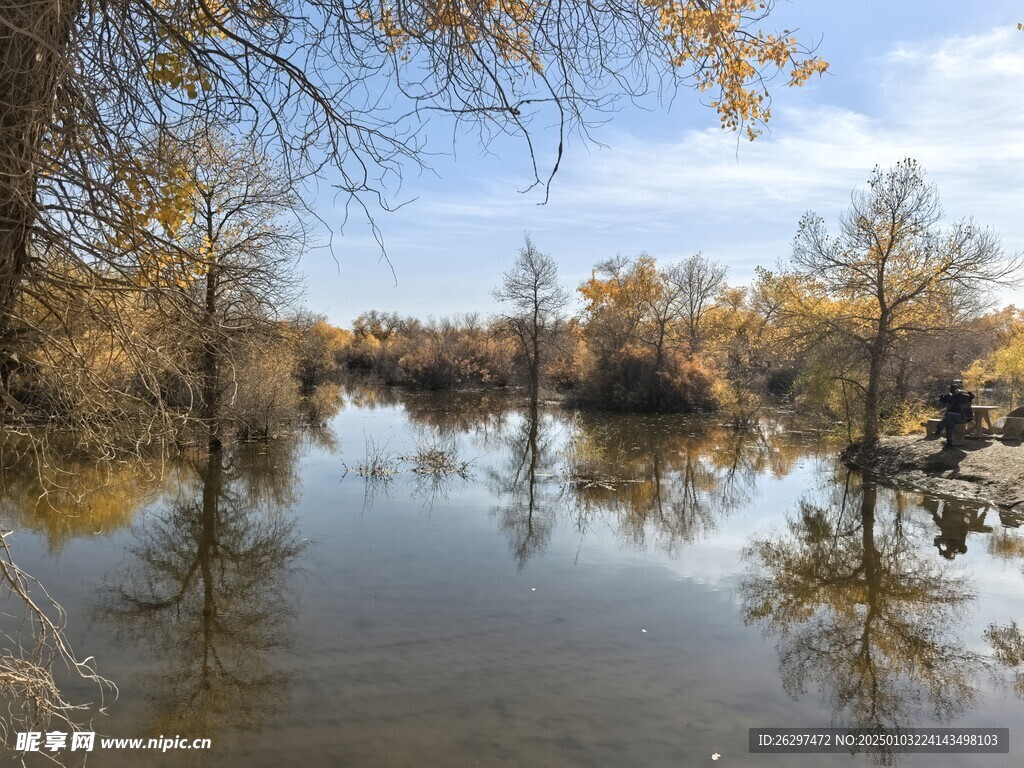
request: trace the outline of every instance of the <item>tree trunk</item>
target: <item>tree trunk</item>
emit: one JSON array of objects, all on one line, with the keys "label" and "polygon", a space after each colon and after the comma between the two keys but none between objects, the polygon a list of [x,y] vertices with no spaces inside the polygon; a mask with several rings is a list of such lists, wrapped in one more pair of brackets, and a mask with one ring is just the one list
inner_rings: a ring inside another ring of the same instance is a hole
[{"label": "tree trunk", "polygon": [[875,339],[870,348],[869,375],[865,398],[864,431],[863,441],[867,443],[872,443],[877,441],[879,434],[879,415],[881,382],[888,339],[887,321],[883,318],[880,322],[878,332]]},{"label": "tree trunk", "polygon": [[539,308],[535,300],[531,327],[532,359],[530,363],[530,397],[532,409],[536,409],[539,396],[540,343],[539,312]]},{"label": "tree trunk", "polygon": [[877,442],[879,434],[879,415],[881,364],[880,359],[873,351],[869,368],[869,378],[865,398],[864,431],[863,440],[867,443]]},{"label": "tree trunk", "polygon": [[37,183],[42,163],[42,142],[53,121],[54,98],[59,79],[69,66],[67,51],[71,27],[79,4],[73,0],[21,0],[17,2],[0,2],[0,368],[9,372],[19,330],[14,316],[30,263],[31,233],[38,217]]},{"label": "tree trunk", "polygon": [[222,432],[220,408],[220,358],[221,354],[216,337],[216,314],[217,306],[216,299],[218,287],[218,270],[215,263],[211,263],[208,268],[206,287],[202,369],[203,403],[203,418],[207,426],[210,450],[219,449],[222,444]]},{"label": "tree trunk", "polygon": [[660,375],[662,367],[664,355],[664,335],[661,331],[656,347],[655,358],[652,369],[652,374],[650,390],[650,403],[652,410],[657,410],[661,407],[662,395],[661,379]]}]

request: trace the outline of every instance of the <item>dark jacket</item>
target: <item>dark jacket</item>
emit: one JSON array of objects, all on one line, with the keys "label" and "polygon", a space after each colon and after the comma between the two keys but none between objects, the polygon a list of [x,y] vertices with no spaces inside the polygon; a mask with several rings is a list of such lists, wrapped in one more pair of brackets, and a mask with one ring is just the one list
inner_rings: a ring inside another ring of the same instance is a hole
[{"label": "dark jacket", "polygon": [[955,413],[960,414],[965,420],[973,420],[973,410],[971,404],[975,397],[972,392],[960,391],[953,393],[947,393],[940,398],[940,402],[947,407],[945,413]]}]

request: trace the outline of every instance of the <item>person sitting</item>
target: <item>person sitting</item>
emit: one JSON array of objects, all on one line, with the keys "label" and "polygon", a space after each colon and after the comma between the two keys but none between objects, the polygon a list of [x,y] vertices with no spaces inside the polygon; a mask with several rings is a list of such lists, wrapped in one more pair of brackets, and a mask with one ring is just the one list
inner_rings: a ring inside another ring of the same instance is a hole
[{"label": "person sitting", "polygon": [[951,384],[949,393],[945,394],[940,398],[940,402],[947,407],[939,428],[939,435],[945,430],[946,438],[945,448],[952,447],[955,427],[960,424],[966,424],[974,420],[974,416],[971,404],[975,397],[973,392],[961,390],[961,381],[955,381]]}]

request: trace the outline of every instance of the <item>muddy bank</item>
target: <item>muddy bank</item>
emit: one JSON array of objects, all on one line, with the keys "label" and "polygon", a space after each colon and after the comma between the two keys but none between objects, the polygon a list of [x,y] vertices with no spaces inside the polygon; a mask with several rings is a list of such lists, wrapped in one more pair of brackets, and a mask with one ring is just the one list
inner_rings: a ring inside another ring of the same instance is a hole
[{"label": "muddy bank", "polygon": [[985,501],[1001,507],[1024,511],[1024,444],[1017,442],[1003,443],[994,439],[966,440],[964,445],[943,450],[943,440],[920,436],[883,437],[874,446],[852,446],[843,452],[842,459],[848,464],[897,483],[936,493]]}]

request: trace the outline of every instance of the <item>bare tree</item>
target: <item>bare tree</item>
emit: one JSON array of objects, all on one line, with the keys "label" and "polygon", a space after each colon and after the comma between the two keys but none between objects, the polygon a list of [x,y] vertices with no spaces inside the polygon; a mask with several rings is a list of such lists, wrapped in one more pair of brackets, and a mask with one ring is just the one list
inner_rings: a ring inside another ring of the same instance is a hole
[{"label": "bare tree", "polygon": [[255,340],[268,340],[280,334],[276,319],[297,297],[300,284],[294,269],[303,244],[303,228],[290,216],[298,201],[285,174],[251,142],[240,143],[221,128],[202,126],[181,137],[163,136],[159,161],[177,168],[185,194],[178,200],[182,222],[175,227],[168,248],[129,254],[131,273],[153,311],[154,332],[164,346],[179,345],[184,360],[176,367],[187,388],[198,395],[200,416],[206,425],[211,445],[219,445],[223,438],[224,399],[232,400],[239,387],[257,388],[275,382],[239,381],[243,357],[253,353]]},{"label": "bare tree", "polygon": [[[879,409],[884,368],[894,347],[916,334],[928,333],[968,316],[993,299],[992,287],[1013,281],[1022,267],[1021,257],[1005,258],[996,235],[965,218],[944,229],[940,225],[943,215],[936,187],[925,182],[923,169],[909,158],[884,171],[875,167],[866,189],[853,192],[851,207],[840,219],[838,236],[829,234],[823,218],[809,212],[801,220],[793,248],[791,280],[780,283],[789,288],[790,311],[819,334],[848,338],[863,355],[867,366],[863,439],[870,443],[879,435]],[[953,316],[935,310],[956,306]]]},{"label": "bare tree", "polygon": [[540,387],[543,348],[550,343],[552,330],[561,312],[569,302],[569,294],[559,282],[557,264],[550,255],[540,252],[528,234],[512,268],[504,274],[502,284],[493,291],[494,298],[510,307],[511,311],[501,319],[518,340],[527,362],[531,402],[536,403]]},{"label": "bare tree", "polygon": [[727,267],[709,260],[698,252],[670,268],[666,275],[669,284],[678,296],[678,300],[681,305],[681,317],[685,324],[691,352],[696,353],[700,351],[703,343],[702,332],[702,324],[708,312],[714,305],[715,301],[725,287],[725,281],[728,271]]}]

